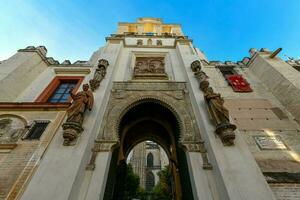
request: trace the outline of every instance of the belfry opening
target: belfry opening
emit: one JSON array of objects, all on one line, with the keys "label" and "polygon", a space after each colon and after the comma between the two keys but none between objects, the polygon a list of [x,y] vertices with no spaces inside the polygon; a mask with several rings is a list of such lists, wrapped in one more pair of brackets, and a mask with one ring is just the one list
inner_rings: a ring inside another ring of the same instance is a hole
[{"label": "belfry opening", "polygon": [[186,155],[183,147],[179,144],[181,132],[182,131],[179,118],[174,110],[164,102],[154,99],[144,99],[133,104],[123,112],[118,125],[119,143],[115,145],[112,151],[112,156],[105,189],[104,199],[116,199],[120,200],[124,199],[124,193],[126,182],[125,178],[127,171],[127,165],[126,161],[131,150],[138,144],[144,141],[152,141],[160,145],[166,153],[169,161],[169,166],[172,195],[172,199],[194,199],[191,184],[187,163]]}]

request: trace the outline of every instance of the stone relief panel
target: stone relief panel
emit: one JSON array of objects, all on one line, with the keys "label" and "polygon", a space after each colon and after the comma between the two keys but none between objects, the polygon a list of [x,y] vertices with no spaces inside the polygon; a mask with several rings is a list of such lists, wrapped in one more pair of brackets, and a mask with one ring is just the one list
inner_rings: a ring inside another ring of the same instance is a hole
[{"label": "stone relief panel", "polygon": [[167,79],[167,75],[165,72],[165,66],[164,57],[137,57],[135,63],[133,78],[138,79]]},{"label": "stone relief panel", "polygon": [[23,134],[26,130],[26,126],[22,120],[18,118],[14,117],[8,117],[10,116],[2,117],[0,115],[0,144],[15,143]]}]

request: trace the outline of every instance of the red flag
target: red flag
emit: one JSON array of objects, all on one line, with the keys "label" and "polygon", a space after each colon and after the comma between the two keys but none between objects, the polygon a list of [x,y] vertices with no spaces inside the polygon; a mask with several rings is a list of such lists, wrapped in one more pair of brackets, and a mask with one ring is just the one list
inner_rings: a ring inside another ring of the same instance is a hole
[{"label": "red flag", "polygon": [[252,92],[252,90],[249,83],[241,76],[243,75],[230,75],[225,78],[227,79],[229,83],[232,87],[235,92]]}]

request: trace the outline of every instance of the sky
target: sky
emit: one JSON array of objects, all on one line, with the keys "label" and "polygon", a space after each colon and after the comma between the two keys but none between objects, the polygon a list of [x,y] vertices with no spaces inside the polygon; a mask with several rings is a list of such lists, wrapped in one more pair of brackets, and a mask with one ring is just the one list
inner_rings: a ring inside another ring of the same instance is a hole
[{"label": "sky", "polygon": [[73,62],[77,60],[88,60],[94,51],[105,45],[105,37],[117,31],[117,22],[135,22],[138,17],[149,17],[162,18],[165,23],[178,23],[182,25],[183,33],[193,39],[193,44],[204,52],[210,61],[240,61],[245,57],[249,56],[248,50],[253,47],[258,49],[265,48],[272,50],[282,47],[283,51],[280,55],[283,59],[287,59],[284,55],[300,59],[300,0],[196,0],[192,1],[188,0],[183,1],[173,0],[156,1],[150,0],[124,0],[120,1],[114,0],[106,1],[84,0],[0,0],[0,60],[7,59],[20,49],[30,46],[44,45],[49,50],[47,55],[61,62],[67,59]]}]

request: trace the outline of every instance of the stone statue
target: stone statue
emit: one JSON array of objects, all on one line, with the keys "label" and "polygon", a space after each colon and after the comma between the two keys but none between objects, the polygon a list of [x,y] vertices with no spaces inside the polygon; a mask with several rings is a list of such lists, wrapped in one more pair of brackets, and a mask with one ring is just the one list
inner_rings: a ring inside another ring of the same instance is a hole
[{"label": "stone statue", "polygon": [[104,78],[106,74],[106,70],[109,64],[107,60],[103,59],[100,59],[98,62],[98,67],[95,72],[94,75],[93,79],[92,79],[89,81],[91,88],[92,91],[94,91],[99,87],[101,82]]},{"label": "stone statue", "polygon": [[219,93],[215,93],[211,87],[206,87],[208,88],[204,88],[204,97],[207,103],[209,110],[210,113],[216,123],[218,124],[226,122],[229,122],[229,111],[223,106],[224,102],[224,101],[220,94]]},{"label": "stone statue", "polygon": [[203,88],[204,96],[206,102],[208,107],[209,112],[212,118],[216,125],[216,132],[220,137],[224,145],[229,146],[234,144],[235,134],[233,131],[236,129],[236,126],[230,123],[229,118],[229,113],[228,109],[224,106],[224,100],[219,93],[215,93],[211,87],[205,87],[207,88]]},{"label": "stone statue", "polygon": [[224,106],[224,100],[219,93],[215,93],[212,88],[212,87],[209,86],[208,76],[201,69],[201,65],[200,61],[197,60],[191,63],[192,72],[193,71],[195,76],[196,77],[200,84],[200,88],[203,92],[205,101],[208,107],[209,112],[212,118],[216,125],[216,132],[220,137],[224,145],[233,145],[234,143],[235,135],[234,131],[237,127],[235,125],[230,123],[229,118],[229,113],[228,109]]},{"label": "stone statue", "polygon": [[90,110],[92,109],[94,98],[93,99],[93,94],[89,89],[89,85],[84,83],[83,87],[83,91],[76,93],[78,94],[73,94],[72,90],[71,89],[70,94],[73,100],[72,104],[67,111],[67,118],[66,122],[62,125],[64,130],[63,136],[64,138],[64,145],[68,146],[69,145],[74,145],[72,143],[84,129],[82,127],[83,120],[84,118],[84,114],[87,109]]}]

